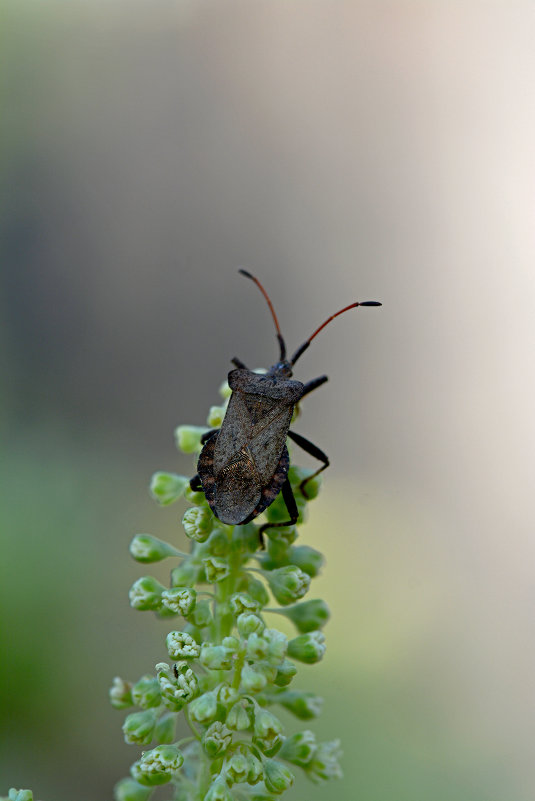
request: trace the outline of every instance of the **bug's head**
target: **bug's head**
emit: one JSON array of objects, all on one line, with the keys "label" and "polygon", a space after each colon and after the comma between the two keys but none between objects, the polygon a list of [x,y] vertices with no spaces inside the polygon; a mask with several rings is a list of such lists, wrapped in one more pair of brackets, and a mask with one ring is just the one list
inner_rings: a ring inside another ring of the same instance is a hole
[{"label": "bug's head", "polygon": [[276,377],[287,378],[291,377],[293,373],[292,369],[296,362],[308,347],[317,334],[329,323],[336,317],[353,308],[361,306],[381,306],[382,303],[374,301],[355,302],[345,307],[332,315],[314,331],[312,335],[298,348],[290,360],[286,359],[286,346],[282,336],[277,318],[270,299],[262,285],[258,279],[245,270],[240,269],[239,272],[250,279],[257,285],[264,296],[271,312],[276,329],[280,352],[279,361],[269,369],[268,374]]},{"label": "bug's head", "polygon": [[293,375],[292,366],[290,362],[285,359],[281,359],[269,369],[268,374],[273,376],[285,378],[289,378]]}]

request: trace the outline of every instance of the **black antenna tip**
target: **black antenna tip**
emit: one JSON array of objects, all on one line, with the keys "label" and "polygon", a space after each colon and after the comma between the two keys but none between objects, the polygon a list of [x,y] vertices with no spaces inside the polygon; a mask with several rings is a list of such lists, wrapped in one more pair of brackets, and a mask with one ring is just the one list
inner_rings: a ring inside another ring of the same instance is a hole
[{"label": "black antenna tip", "polygon": [[239,268],[238,272],[247,277],[254,280],[254,278],[249,272],[244,269]]},{"label": "black antenna tip", "polygon": [[363,302],[360,302],[359,305],[362,306],[382,306],[382,304],[381,302],[373,301],[367,301]]}]

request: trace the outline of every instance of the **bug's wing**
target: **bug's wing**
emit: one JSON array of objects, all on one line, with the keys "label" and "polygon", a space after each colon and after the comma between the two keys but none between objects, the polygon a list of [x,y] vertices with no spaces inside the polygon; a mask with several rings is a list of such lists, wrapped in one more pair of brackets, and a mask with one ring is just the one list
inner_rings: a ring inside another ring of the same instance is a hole
[{"label": "bug's wing", "polygon": [[264,396],[235,391],[231,397],[224,422],[218,435],[213,457],[214,493],[214,512],[221,521],[230,524],[238,524],[251,515],[260,502],[263,488],[270,484],[280,459],[294,406],[288,406]]},{"label": "bug's wing", "polygon": [[254,464],[246,449],[235,454],[218,474],[215,486],[215,505],[214,512],[221,521],[230,525],[239,524],[250,515],[260,502],[261,496],[261,488],[256,477]]},{"label": "bug's wing", "polygon": [[266,401],[252,394],[244,398],[249,410],[252,424],[249,445],[249,452],[254,463],[261,487],[265,487],[270,483],[279,462],[284,446],[293,411],[293,405],[283,405],[279,403],[270,408],[264,408],[264,414],[258,407]]},{"label": "bug's wing", "polygon": [[216,516],[223,522],[231,525],[238,524],[250,514],[260,501],[261,489],[258,475],[252,458],[248,449],[250,434],[250,423],[247,408],[244,402],[242,392],[232,392],[223,424],[219,432],[213,455],[214,497],[212,508]]}]

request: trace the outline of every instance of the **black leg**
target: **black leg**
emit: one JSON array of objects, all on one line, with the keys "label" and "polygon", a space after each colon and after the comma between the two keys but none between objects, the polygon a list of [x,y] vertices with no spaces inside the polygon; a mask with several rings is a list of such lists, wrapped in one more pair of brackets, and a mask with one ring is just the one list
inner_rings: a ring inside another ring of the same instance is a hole
[{"label": "black leg", "polygon": [[324,375],[312,380],[308,382],[304,385],[304,389],[303,396],[309,393],[328,381],[328,377]]},{"label": "black leg", "polygon": [[263,550],[265,548],[263,536],[265,530],[274,527],[281,527],[294,525],[298,519],[299,513],[291,485],[287,477],[281,489],[283,498],[290,516],[290,520],[274,523],[269,522],[262,525],[259,530],[260,545]]},{"label": "black leg", "polygon": [[237,368],[242,369],[248,369],[244,363],[236,357],[235,357],[231,359],[231,363],[235,365]]},{"label": "black leg", "polygon": [[190,481],[189,483],[190,487],[193,492],[202,492],[203,490],[202,484],[200,480],[199,474],[196,474]]},{"label": "black leg", "polygon": [[205,444],[207,440],[211,438],[213,435],[219,431],[219,429],[212,429],[207,431],[201,436],[200,440],[201,444]]},{"label": "black leg", "polygon": [[308,498],[305,488],[306,483],[328,467],[330,463],[328,457],[322,450],[305,438],[298,434],[292,431],[288,431],[288,436],[298,445],[304,450],[311,455],[324,463],[318,470],[301,482],[299,488],[304,497]]}]

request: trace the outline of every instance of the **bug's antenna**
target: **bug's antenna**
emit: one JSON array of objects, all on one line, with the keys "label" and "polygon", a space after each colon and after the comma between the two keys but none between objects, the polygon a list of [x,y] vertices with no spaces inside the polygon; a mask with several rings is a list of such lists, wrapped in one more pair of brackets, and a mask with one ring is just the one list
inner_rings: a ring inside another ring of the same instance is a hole
[{"label": "bug's antenna", "polygon": [[345,307],[331,316],[321,325],[315,331],[297,350],[290,361],[290,364],[293,366],[303,353],[309,346],[311,342],[323,328],[335,318],[340,315],[349,310],[361,306],[381,306],[382,303],[375,301],[366,301],[364,302],[355,302]]},{"label": "bug's antenna", "polygon": [[273,318],[277,333],[277,337],[280,348],[280,361],[284,361],[286,357],[286,346],[280,330],[279,323],[269,296],[258,279],[247,271],[243,269],[239,269],[239,272],[253,281],[259,288],[267,302]]}]

